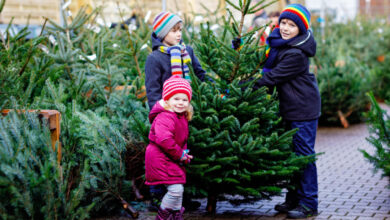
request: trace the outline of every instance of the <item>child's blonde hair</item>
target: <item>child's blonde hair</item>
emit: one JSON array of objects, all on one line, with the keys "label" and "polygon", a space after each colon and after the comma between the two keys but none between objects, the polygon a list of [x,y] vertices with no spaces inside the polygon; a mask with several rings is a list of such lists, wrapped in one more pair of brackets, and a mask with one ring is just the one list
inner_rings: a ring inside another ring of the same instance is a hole
[{"label": "child's blonde hair", "polygon": [[[186,119],[189,121],[191,121],[194,113],[193,109],[193,105],[192,107],[191,103],[189,103],[188,107],[185,113],[186,115]],[[173,108],[166,102],[164,102],[164,104],[163,108],[166,110],[170,110]]]}]

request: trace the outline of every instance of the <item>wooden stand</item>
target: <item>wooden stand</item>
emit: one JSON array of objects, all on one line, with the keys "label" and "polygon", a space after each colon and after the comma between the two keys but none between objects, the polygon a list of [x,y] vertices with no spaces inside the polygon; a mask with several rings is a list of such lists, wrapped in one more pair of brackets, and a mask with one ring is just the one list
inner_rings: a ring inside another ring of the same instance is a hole
[{"label": "wooden stand", "polygon": [[[61,115],[59,111],[55,110],[26,110],[29,112],[34,112],[38,113],[39,117],[42,117],[46,119],[51,133],[51,141],[53,150],[55,150],[56,143],[57,144],[58,144],[57,156],[57,160],[59,164],[60,163],[62,155],[62,153],[61,144],[59,140],[60,134],[60,119]],[[2,116],[6,116],[10,111],[14,111],[14,109],[5,109],[1,111]],[[25,110],[15,110],[18,112],[25,112]]]}]

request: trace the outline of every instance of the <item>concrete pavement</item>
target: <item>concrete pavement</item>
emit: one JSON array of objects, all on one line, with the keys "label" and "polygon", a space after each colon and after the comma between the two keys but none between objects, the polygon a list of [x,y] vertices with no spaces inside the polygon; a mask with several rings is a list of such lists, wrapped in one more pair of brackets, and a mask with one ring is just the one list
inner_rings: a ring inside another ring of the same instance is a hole
[{"label": "concrete pavement", "polygon": [[[349,129],[337,128],[331,128],[323,127],[319,128],[316,143],[316,152],[325,152],[317,160],[319,187],[319,215],[309,219],[321,219],[360,220],[367,219],[390,220],[390,188],[388,188],[390,182],[388,178],[382,177],[380,172],[373,174],[373,165],[365,159],[359,149],[364,149],[370,152],[374,152],[374,148],[364,139],[370,135],[365,124],[352,125]],[[185,213],[185,219],[254,219],[258,220],[263,219],[286,219],[286,215],[277,213],[273,208],[277,203],[283,202],[284,196],[276,197],[269,201],[259,201],[253,204],[246,204],[238,206],[233,206],[227,202],[222,201],[217,203],[217,207],[216,214],[211,216],[205,212],[206,200],[199,200],[203,205],[196,211]],[[155,213],[147,212],[141,212],[140,219],[154,219]]]}]

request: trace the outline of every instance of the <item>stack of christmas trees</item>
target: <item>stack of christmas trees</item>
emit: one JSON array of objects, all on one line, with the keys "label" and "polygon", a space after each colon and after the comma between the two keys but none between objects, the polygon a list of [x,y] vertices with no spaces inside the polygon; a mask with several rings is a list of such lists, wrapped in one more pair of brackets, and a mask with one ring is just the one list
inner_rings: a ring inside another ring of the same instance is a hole
[{"label": "stack of christmas trees", "polygon": [[[29,109],[54,109],[61,112],[61,141],[63,156],[59,167],[45,137],[48,133],[38,120],[13,114],[1,119],[0,148],[1,165],[0,178],[5,190],[0,190],[0,214],[5,218],[76,218],[80,219],[98,215],[106,215],[126,204],[125,200],[142,198],[135,186],[142,186],[144,151],[148,133],[147,109],[140,94],[144,83],[143,72],[151,29],[140,20],[136,31],[122,30],[119,24],[114,30],[96,24],[97,9],[88,15],[82,10],[73,18],[67,17],[63,26],[49,21],[40,37],[26,41],[26,30],[13,37],[8,31],[0,46],[0,81],[2,88],[0,95],[0,108]],[[231,201],[246,202],[266,198],[280,193],[282,189],[289,186],[290,179],[310,158],[297,157],[292,151],[291,140],[295,131],[285,131],[278,115],[277,94],[272,90],[252,88],[252,77],[260,77],[265,48],[259,46],[254,34],[256,30],[249,32],[243,31],[243,20],[247,14],[253,13],[263,1],[253,5],[250,0],[240,0],[238,5],[231,5],[242,13],[241,21],[235,21],[232,16],[226,19],[221,32],[217,35],[210,30],[211,23],[201,27],[200,38],[193,40],[198,56],[213,79],[202,83],[192,76],[195,114],[191,123],[189,145],[195,158],[188,168],[188,190],[196,196],[210,198],[209,211],[215,210],[216,199],[227,199]],[[235,37],[243,39],[244,45],[238,50],[231,49],[230,42]]]},{"label": "stack of christmas trees", "polygon": [[39,121],[36,114],[27,116],[12,114],[1,119],[0,149],[1,163],[0,177],[2,188],[0,192],[0,213],[4,219],[82,219],[97,215],[116,213],[130,199],[141,198],[135,186],[142,184],[144,143],[139,138],[138,132],[146,132],[147,128],[139,129],[139,123],[143,123],[143,115],[138,112],[143,109],[142,96],[137,96],[142,91],[143,79],[141,69],[148,51],[142,48],[150,34],[150,28],[142,22],[137,32],[130,33],[119,26],[113,30],[97,24],[98,9],[87,15],[84,8],[75,17],[65,16],[66,23],[60,25],[50,21],[45,21],[40,37],[26,40],[28,33],[27,29],[19,31],[15,36],[8,27],[0,41],[0,83],[2,87],[0,94],[0,109],[53,109],[61,112],[61,129],[60,140],[62,148],[62,160],[57,164],[55,153],[43,137],[50,138],[43,121]]}]

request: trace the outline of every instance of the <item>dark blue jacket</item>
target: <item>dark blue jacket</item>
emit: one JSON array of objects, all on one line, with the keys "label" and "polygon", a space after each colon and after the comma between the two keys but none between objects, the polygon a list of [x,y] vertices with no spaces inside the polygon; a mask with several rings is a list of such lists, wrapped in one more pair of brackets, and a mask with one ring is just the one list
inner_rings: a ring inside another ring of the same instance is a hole
[{"label": "dark blue jacket", "polygon": [[[152,53],[148,55],[145,66],[145,85],[146,89],[149,108],[152,109],[155,103],[162,98],[162,90],[163,84],[171,75],[171,64],[170,55],[162,52],[158,50],[159,47],[164,45],[156,36],[153,32],[152,37]],[[198,60],[194,54],[193,50],[190,46],[186,46],[187,51],[190,56],[192,61],[192,65],[195,75],[202,81],[204,81],[206,71],[202,69],[202,68]]]},{"label": "dark blue jacket", "polygon": [[278,93],[280,104],[280,114],[285,120],[292,121],[302,121],[318,119],[321,113],[321,101],[317,83],[314,74],[309,72],[309,57],[313,57],[316,52],[316,43],[312,32],[308,31],[306,35],[300,35],[286,46],[280,50],[275,61],[276,64],[270,72],[268,72],[261,78],[257,82],[257,86],[266,86],[271,87],[276,86]]}]

